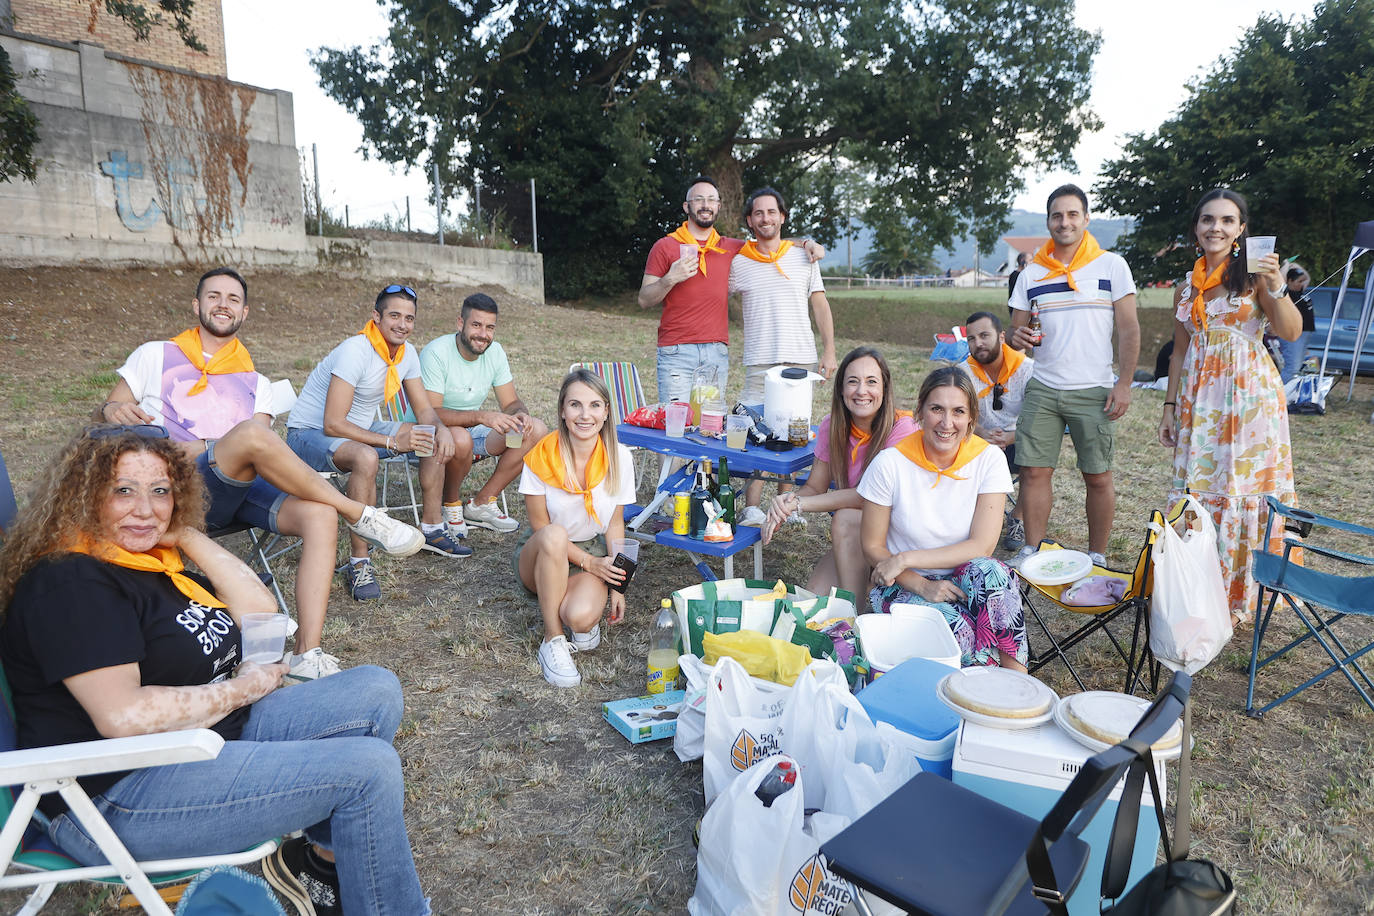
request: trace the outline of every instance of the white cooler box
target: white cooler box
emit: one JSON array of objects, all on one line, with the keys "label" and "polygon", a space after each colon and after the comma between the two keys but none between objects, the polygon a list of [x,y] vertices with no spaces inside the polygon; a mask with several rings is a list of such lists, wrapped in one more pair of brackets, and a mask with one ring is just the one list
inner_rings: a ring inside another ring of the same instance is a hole
[{"label": "white cooler box", "polygon": [[[965,721],[960,727],[952,762],[953,782],[1038,820],[1046,815],[1093,752],[1064,733],[1052,722],[1034,728],[1015,730],[989,728]],[[1070,916],[1098,916],[1101,881],[1112,826],[1123,786],[1119,783],[1080,836],[1092,849],[1081,881],[1069,901]],[[1142,791],[1142,802],[1127,886],[1128,890],[1154,866],[1159,846],[1159,829],[1148,781]],[[1163,762],[1156,763],[1161,789],[1165,786]]]}]

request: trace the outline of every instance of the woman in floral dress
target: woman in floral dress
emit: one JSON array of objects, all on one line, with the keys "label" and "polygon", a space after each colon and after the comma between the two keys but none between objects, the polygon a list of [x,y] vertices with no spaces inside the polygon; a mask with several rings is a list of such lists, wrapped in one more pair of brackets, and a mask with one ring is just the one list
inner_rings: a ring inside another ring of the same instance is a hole
[{"label": "woman in floral dress", "polygon": [[1277,369],[1262,343],[1266,322],[1281,339],[1294,340],[1302,331],[1301,315],[1287,294],[1277,254],[1260,258],[1258,273],[1246,273],[1248,207],[1242,195],[1223,187],[1205,193],[1193,211],[1189,229],[1201,254],[1176,296],[1174,347],[1159,434],[1161,444],[1175,448],[1170,502],[1189,491],[1208,509],[1217,528],[1220,557],[1234,624],[1248,620],[1255,607],[1257,587],[1251,574],[1251,552],[1262,538],[1266,495],[1294,506],[1295,496],[1284,389]]}]

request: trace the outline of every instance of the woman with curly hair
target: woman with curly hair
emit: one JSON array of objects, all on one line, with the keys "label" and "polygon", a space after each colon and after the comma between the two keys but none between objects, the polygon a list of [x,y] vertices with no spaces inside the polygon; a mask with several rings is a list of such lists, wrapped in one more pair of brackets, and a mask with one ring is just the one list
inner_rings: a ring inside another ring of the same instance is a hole
[{"label": "woman with curly hair", "polygon": [[[399,684],[389,671],[363,666],[279,692],[286,663],[258,664],[242,660],[240,624],[244,614],[275,611],[272,596],[247,566],[203,534],[202,480],[161,426],[99,426],[89,428],[65,447],[6,540],[0,559],[0,657],[12,690],[19,748],[195,728],[211,728],[226,740],[215,759],[79,779],[124,845],[138,860],[233,852],[302,828],[308,837],[289,840],[264,863],[264,875],[300,913],[429,913],[416,874],[402,813],[404,791],[398,755],[390,744],[403,712]],[[54,843],[83,865],[103,864],[103,854],[56,793],[41,801]],[[204,577],[185,573],[183,557],[204,571]]]}]

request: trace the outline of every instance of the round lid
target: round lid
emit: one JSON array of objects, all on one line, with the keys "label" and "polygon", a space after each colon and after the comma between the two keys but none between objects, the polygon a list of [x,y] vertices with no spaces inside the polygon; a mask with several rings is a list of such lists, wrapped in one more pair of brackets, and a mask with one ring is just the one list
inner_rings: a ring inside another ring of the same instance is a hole
[{"label": "round lid", "polygon": [[[1148,701],[1128,694],[1105,691],[1091,691],[1070,696],[1064,699],[1064,717],[1071,726],[1089,737],[1108,745],[1114,745],[1125,739],[1136,725],[1149,705]],[[1181,723],[1176,722],[1152,747],[1159,752],[1176,747],[1181,743],[1182,735]]]},{"label": "round lid", "polygon": [[806,378],[808,374],[806,370],[799,368],[789,367],[783,369],[780,374],[782,378],[797,380]]},{"label": "round lid", "polygon": [[949,675],[943,682],[945,696],[956,705],[983,715],[1002,718],[1019,719],[1031,718],[1043,715],[1050,710],[1057,697],[1049,687],[1029,674],[998,667],[976,667],[962,669]]}]

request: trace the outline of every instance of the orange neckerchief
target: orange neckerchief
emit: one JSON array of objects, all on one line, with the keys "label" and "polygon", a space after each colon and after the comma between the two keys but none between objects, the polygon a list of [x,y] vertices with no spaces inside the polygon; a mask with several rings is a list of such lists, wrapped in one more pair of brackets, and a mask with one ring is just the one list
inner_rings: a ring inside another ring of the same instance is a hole
[{"label": "orange neckerchief", "polygon": [[168,576],[177,590],[191,600],[208,607],[225,608],[225,604],[191,578],[183,573],[184,565],[179,549],[171,547],[155,546],[150,551],[139,553],[131,552],[115,544],[104,542],[97,543],[83,537],[75,541],[69,549],[115,565],[139,571],[159,572]]},{"label": "orange neckerchief", "polygon": [[981,363],[971,355],[966,362],[975,376],[986,385],[976,396],[981,399],[991,392],[995,384],[1001,384],[1005,389],[1009,384],[1011,378],[1019,368],[1026,358],[1025,354],[1011,347],[1004,342],[1001,344],[1002,356],[1002,366],[995,383],[990,379]]},{"label": "orange neckerchief", "polygon": [[792,246],[792,242],[788,240],[781,241],[778,249],[771,256],[760,252],[755,241],[749,240],[744,245],[738,253],[756,262],[773,264],[780,274],[786,278],[787,276],[778,262],[781,258]]},{"label": "orange neckerchief", "polygon": [[375,319],[371,319],[360,333],[367,338],[376,353],[387,364],[383,401],[390,401],[402,387],[396,367],[404,356],[406,344],[404,342],[398,347],[394,357],[389,355],[389,346],[376,323]]},{"label": "orange neckerchief", "polygon": [[189,390],[188,395],[198,394],[207,388],[209,374],[228,374],[254,371],[254,365],[245,347],[237,338],[222,347],[209,360],[205,360],[200,328],[196,327],[183,332],[170,340],[177,346],[193,366],[201,371],[201,377]]},{"label": "orange neckerchief", "polygon": [[706,257],[706,252],[726,253],[724,249],[718,246],[721,237],[716,229],[712,227],[706,240],[701,242],[691,234],[688,221],[684,221],[682,225],[668,237],[684,244],[696,245],[699,250],[699,268],[702,275],[707,276]]},{"label": "orange neckerchief", "polygon": [[582,495],[585,508],[589,516],[599,525],[600,521],[594,509],[592,490],[606,478],[608,470],[608,457],[604,441],[598,436],[586,466],[586,488],[578,485],[562,455],[560,435],[555,431],[542,438],[525,456],[524,463],[545,483],[570,493]]},{"label": "orange neckerchief", "polygon": [[[849,433],[852,444],[849,462],[854,463],[858,461],[859,450],[870,441],[872,436],[871,431],[863,431],[851,422],[849,429]],[[897,410],[894,415],[894,423],[897,418],[906,417],[913,417],[913,412],[904,410]]]},{"label": "orange neckerchief", "polygon": [[1215,270],[1208,274],[1206,267],[1206,256],[1198,258],[1195,262],[1190,280],[1191,286],[1196,295],[1192,302],[1191,317],[1200,331],[1207,331],[1206,309],[1204,299],[1205,293],[1211,289],[1223,285],[1225,272],[1229,266],[1229,260],[1223,260]]},{"label": "orange neckerchief", "polygon": [[954,460],[948,468],[938,468],[926,455],[923,438],[923,431],[920,429],[898,442],[895,447],[898,451],[918,466],[934,473],[936,477],[932,490],[938,485],[942,476],[957,481],[965,480],[954,473],[971,462],[989,445],[987,441],[975,435],[969,436],[960,446]]},{"label": "orange neckerchief", "polygon": [[1073,272],[1089,264],[1104,252],[1091,234],[1085,231],[1082,239],[1070,262],[1067,266],[1053,256],[1054,248],[1053,240],[1048,241],[1034,256],[1033,262],[1049,268],[1049,272],[1038,282],[1043,282],[1064,274],[1069,287],[1077,292],[1078,288],[1073,278]]}]

